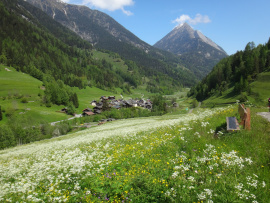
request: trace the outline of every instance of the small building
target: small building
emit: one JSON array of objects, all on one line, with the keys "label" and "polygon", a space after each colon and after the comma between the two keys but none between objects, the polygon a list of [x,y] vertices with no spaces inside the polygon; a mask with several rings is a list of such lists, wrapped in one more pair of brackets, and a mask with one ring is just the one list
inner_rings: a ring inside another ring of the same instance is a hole
[{"label": "small building", "polygon": [[84,108],[82,115],[84,116],[88,116],[95,115],[95,113],[91,110],[93,109],[87,108],[85,110]]},{"label": "small building", "polygon": [[92,100],[94,101],[90,102],[91,105],[95,107],[97,105],[97,101],[96,100]]},{"label": "small building", "polygon": [[100,99],[101,101],[106,100],[107,100],[109,99],[105,96],[101,96]]},{"label": "small building", "polygon": [[173,103],[173,107],[176,107],[174,108],[179,107],[179,104],[175,102]]},{"label": "small building", "polygon": [[61,109],[62,114],[63,113],[67,113],[68,109],[66,106],[65,108]]},{"label": "small building", "polygon": [[115,96],[110,96],[109,95],[108,100],[115,100]]},{"label": "small building", "polygon": [[144,106],[146,106],[144,107],[150,110],[152,109],[152,103],[148,102],[146,102]]},{"label": "small building", "polygon": [[93,108],[94,113],[99,114],[102,112],[102,106],[97,105],[97,106]]},{"label": "small building", "polygon": [[95,113],[93,112],[83,112],[82,115],[84,116],[88,116],[95,115]]},{"label": "small building", "polygon": [[121,109],[121,106],[119,105],[115,105],[113,106],[112,107],[112,108],[120,110],[118,109]]}]

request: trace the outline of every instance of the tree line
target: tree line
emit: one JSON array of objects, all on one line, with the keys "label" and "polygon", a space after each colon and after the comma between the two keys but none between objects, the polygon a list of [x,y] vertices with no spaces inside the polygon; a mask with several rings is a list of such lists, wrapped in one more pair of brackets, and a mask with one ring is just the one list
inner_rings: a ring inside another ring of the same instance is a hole
[{"label": "tree line", "polygon": [[250,93],[250,88],[249,84],[254,81],[259,73],[263,72],[270,71],[270,38],[267,43],[263,45],[261,44],[256,47],[254,42],[249,42],[243,51],[239,51],[235,54],[221,60],[205,78],[199,83],[190,90],[189,96],[194,96],[199,102],[215,94],[221,94],[225,91],[231,86],[235,87],[234,88],[234,93],[238,94],[242,92],[246,92]]}]

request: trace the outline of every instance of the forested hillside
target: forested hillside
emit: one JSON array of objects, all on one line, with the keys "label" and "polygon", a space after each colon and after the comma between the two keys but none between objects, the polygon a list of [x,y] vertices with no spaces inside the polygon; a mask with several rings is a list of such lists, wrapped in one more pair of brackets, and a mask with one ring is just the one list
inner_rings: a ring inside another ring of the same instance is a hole
[{"label": "forested hillside", "polygon": [[54,20],[39,9],[24,1],[18,0],[12,0],[10,1],[4,1],[0,2],[1,31],[0,32],[0,49],[1,63],[14,67],[19,71],[28,73],[38,79],[44,81],[44,77],[50,80],[61,80],[64,84],[81,88],[88,86],[94,86],[112,91],[117,87],[128,93],[133,86],[135,88],[141,84],[142,77],[148,77],[147,84],[147,91],[168,93],[182,85],[193,85],[195,80],[189,72],[177,66],[173,68],[165,63],[163,69],[158,62],[155,68],[149,68],[139,65],[135,62],[126,59],[118,54],[109,51],[103,50],[112,56],[124,60],[128,70],[119,68],[104,59],[97,59],[92,57],[92,45],[86,41],[83,40],[73,32],[63,26]]},{"label": "forested hillside", "polygon": [[[113,86],[121,84],[123,80],[113,72],[110,69],[110,64],[107,64],[106,61],[96,61],[91,58],[91,45],[78,37],[59,24],[47,18],[51,22],[47,23],[54,28],[59,27],[55,30],[59,37],[54,35],[46,30],[33,16],[16,4],[16,1],[11,1],[6,4],[0,4],[1,26],[0,39],[2,43],[0,44],[1,62],[8,65],[15,67],[16,69],[30,74],[38,79],[43,80],[43,76],[46,74],[54,77],[55,80],[61,80],[66,84],[70,86],[75,86],[82,88],[88,83],[102,87],[103,86],[108,86],[108,82]],[[104,78],[106,75],[110,75],[105,81]],[[42,19],[46,19],[45,14]],[[74,43],[74,47],[70,45]]]},{"label": "forested hillside", "polygon": [[195,96],[197,100],[201,101],[215,94],[221,94],[229,88],[234,87],[233,94],[240,94],[241,92],[245,92],[248,94],[252,94],[250,86],[250,83],[254,81],[259,73],[264,72],[270,71],[270,39],[266,44],[262,45],[255,46],[254,41],[247,44],[244,51],[240,51],[233,55],[222,60],[215,66],[210,74],[202,80],[199,84],[192,88],[189,94]]},{"label": "forested hillside", "polygon": [[[77,33],[81,38],[94,44],[95,48],[108,50],[117,53],[126,60],[134,61],[140,68],[140,72],[147,76],[155,76],[152,81],[153,85],[149,84],[150,88],[149,89],[157,91],[155,87],[163,86],[170,83],[167,82],[168,78],[174,78],[173,84],[179,84],[179,80],[184,86],[190,86],[196,84],[196,77],[193,72],[185,68],[181,60],[175,55],[169,52],[161,50],[151,46],[140,39],[117,22],[112,18],[106,14],[97,10],[93,10],[85,6],[73,5],[54,0],[25,0],[38,8],[39,8],[55,20],[71,30]],[[24,2],[24,6],[26,6],[27,2]]]}]

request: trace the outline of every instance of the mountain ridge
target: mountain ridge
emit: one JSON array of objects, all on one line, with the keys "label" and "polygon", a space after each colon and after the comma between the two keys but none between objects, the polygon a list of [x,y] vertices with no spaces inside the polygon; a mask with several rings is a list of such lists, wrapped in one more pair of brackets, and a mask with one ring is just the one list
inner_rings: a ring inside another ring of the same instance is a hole
[{"label": "mountain ridge", "polygon": [[201,76],[205,76],[214,66],[218,61],[227,56],[227,54],[222,48],[207,37],[203,35],[200,31],[194,30],[191,26],[186,23],[184,23],[177,26],[170,32],[160,40],[153,45],[153,46],[164,50],[169,51],[179,56],[187,67],[192,70],[197,71]]},{"label": "mountain ridge", "polygon": [[193,72],[186,68],[178,57],[172,53],[153,47],[140,39],[121,25],[111,17],[104,13],[96,10],[92,10],[85,6],[80,6],[57,2],[56,0],[26,0],[26,2],[30,3],[44,12],[59,23],[72,30],[82,38],[91,43],[96,49],[108,50],[119,54],[119,55],[127,60],[132,60],[142,67],[147,74],[156,76],[157,71],[167,77],[168,76],[179,82],[174,82],[175,84],[180,82],[185,86],[193,86],[197,81],[197,79]]}]

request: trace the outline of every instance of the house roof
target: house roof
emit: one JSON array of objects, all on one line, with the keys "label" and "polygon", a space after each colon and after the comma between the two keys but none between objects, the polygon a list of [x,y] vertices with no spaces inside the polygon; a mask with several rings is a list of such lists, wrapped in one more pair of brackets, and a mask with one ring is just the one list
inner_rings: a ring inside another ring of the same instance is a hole
[{"label": "house roof", "polygon": [[88,108],[84,109],[83,112],[89,111],[87,112],[92,112],[92,109]]},{"label": "house roof", "polygon": [[90,116],[91,115],[95,115],[95,113],[91,112],[84,112],[84,114],[86,114]]}]

